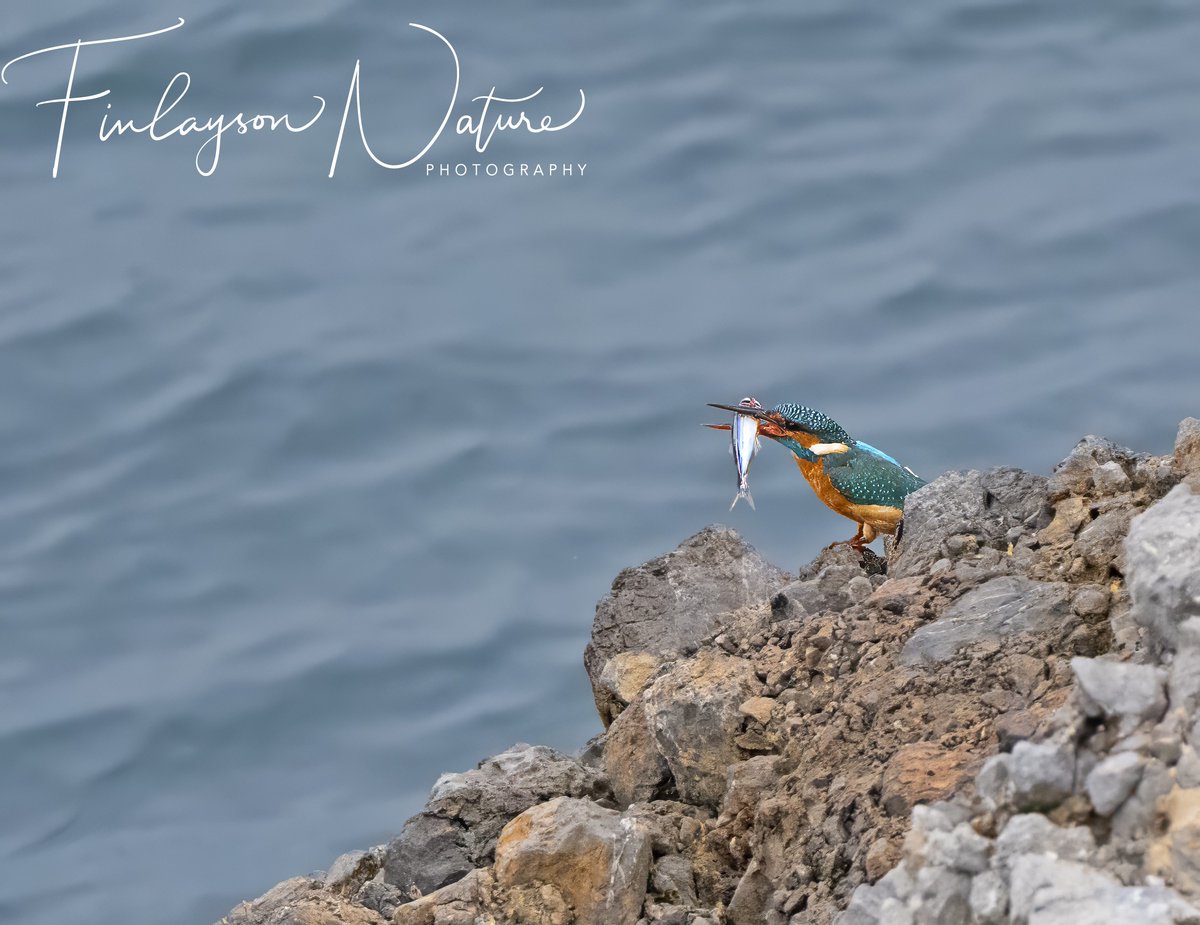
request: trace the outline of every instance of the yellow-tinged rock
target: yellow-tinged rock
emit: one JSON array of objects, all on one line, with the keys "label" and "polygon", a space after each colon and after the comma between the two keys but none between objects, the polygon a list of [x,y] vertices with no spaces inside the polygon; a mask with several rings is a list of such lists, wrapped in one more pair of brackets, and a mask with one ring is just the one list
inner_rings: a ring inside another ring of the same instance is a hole
[{"label": "yellow-tinged rock", "polygon": [[1200,894],[1200,788],[1182,788],[1175,786],[1158,804],[1168,824],[1164,834],[1154,841],[1147,853],[1147,868],[1150,873],[1161,876],[1178,889],[1192,895]]},{"label": "yellow-tinged rock", "polygon": [[562,797],[531,808],[509,822],[501,834],[496,848],[495,879],[506,892],[508,911],[516,921],[551,925],[560,920],[578,925],[635,925],[641,913],[651,862],[651,836],[640,822],[587,800]]}]

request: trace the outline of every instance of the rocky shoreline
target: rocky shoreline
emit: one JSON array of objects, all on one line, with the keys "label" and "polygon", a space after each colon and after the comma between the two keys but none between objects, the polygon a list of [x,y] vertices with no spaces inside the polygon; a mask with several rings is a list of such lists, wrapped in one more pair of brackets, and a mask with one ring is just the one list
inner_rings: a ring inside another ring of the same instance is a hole
[{"label": "rocky shoreline", "polygon": [[1173,454],[1156,458],[1087,436],[1048,478],[1013,469],[946,474],[909,497],[902,542],[889,545],[887,559],[835,547],[792,576],[764,561],[730,529],[710,526],[665,555],[621,573],[598,606],[585,661],[604,731],[574,756],[520,744],[464,773],[441,776],[424,807],[389,844],[342,856],[321,876],[295,877],[231,911],[219,925],[639,925],[952,925],[1200,924],[1200,565],[1200,420],[1181,424]]}]

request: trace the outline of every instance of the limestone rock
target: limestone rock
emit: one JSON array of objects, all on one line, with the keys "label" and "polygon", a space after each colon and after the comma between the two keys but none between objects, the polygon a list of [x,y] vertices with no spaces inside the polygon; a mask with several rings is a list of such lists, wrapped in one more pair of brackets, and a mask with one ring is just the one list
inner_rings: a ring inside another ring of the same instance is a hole
[{"label": "limestone rock", "polygon": [[928,572],[933,564],[947,554],[945,544],[948,537],[967,535],[974,537],[974,546],[1006,549],[1009,530],[1035,524],[1046,500],[1047,479],[1013,468],[998,468],[986,472],[972,471],[947,473],[906,498],[903,536],[889,564],[888,577],[901,578]]},{"label": "limestone rock", "polygon": [[775,619],[792,619],[827,611],[843,611],[854,603],[869,596],[873,590],[867,570],[871,560],[854,552],[847,546],[833,546],[822,551],[814,561],[800,570],[797,580],[783,587],[771,602]]},{"label": "limestone rock", "polygon": [[1081,705],[1086,715],[1093,717],[1121,718],[1132,724],[1144,721],[1158,722],[1167,706],[1164,690],[1166,671],[1153,666],[1108,660],[1076,657],[1070,661],[1077,680]]},{"label": "limestone rock", "polygon": [[1187,476],[1200,473],[1200,420],[1192,416],[1183,420],[1180,424],[1175,443],[1173,460],[1175,467],[1181,475]]},{"label": "limestone rock", "polygon": [[[1137,455],[1131,450],[1102,437],[1090,435],[1080,440],[1069,455],[1056,466],[1047,486],[1050,500],[1057,501],[1072,495],[1079,496],[1091,494],[1096,487],[1096,473],[1101,468],[1115,466],[1124,473],[1136,463]],[[1116,478],[1109,467],[1100,478],[1102,483],[1107,478]]]},{"label": "limestone rock", "polygon": [[492,925],[496,921],[491,911],[494,907],[493,892],[494,879],[490,870],[482,869],[472,871],[461,879],[441,889],[400,906],[396,911],[393,918],[394,925]]},{"label": "limestone rock", "polygon": [[1172,489],[1168,495],[1132,521],[1126,543],[1127,578],[1134,603],[1134,619],[1147,628],[1156,643],[1171,650],[1177,645],[1180,624],[1192,617],[1200,616],[1200,494],[1195,494],[1184,484]]},{"label": "limestone rock", "polygon": [[1089,925],[1093,923],[1135,923],[1145,925],[1191,925],[1200,913],[1175,892],[1161,887],[1125,887],[1112,877],[1095,868],[1041,854],[1026,854],[1018,857],[1013,864],[1010,907],[1011,921],[1023,925]]},{"label": "limestone rock", "polygon": [[304,877],[297,877],[282,882],[256,900],[241,903],[216,925],[383,925],[384,920],[375,912],[324,889],[320,881]]},{"label": "limestone rock", "polygon": [[905,646],[902,653],[903,663],[911,665],[933,665],[951,658],[963,647],[983,641],[1000,641],[1023,632],[1043,632],[1060,628],[1072,619],[1069,606],[1070,588],[1066,584],[1041,582],[1018,576],[998,576],[973,589],[953,603],[941,618],[918,629]]},{"label": "limestone rock", "polygon": [[384,849],[381,845],[369,850],[349,852],[339,856],[330,866],[324,877],[323,886],[331,891],[351,895],[355,892],[366,882],[374,878],[383,865]]},{"label": "limestone rock", "polygon": [[641,913],[651,861],[651,845],[647,832],[639,823],[589,801],[560,797],[525,811],[506,826],[496,846],[495,879],[508,892],[510,909],[518,921],[544,922],[547,897],[564,900],[575,925],[635,925]]},{"label": "limestone rock", "polygon": [[1083,863],[1092,861],[1096,851],[1096,842],[1090,830],[1082,826],[1058,826],[1039,813],[1026,813],[1013,816],[995,840],[994,855],[998,869],[1007,872],[1017,857],[1031,854],[1046,853],[1065,860]]},{"label": "limestone rock", "polygon": [[973,879],[969,896],[970,911],[979,925],[999,925],[1005,920],[1008,907],[1008,884],[997,872],[990,870],[984,872]]},{"label": "limestone rock", "polygon": [[655,860],[652,876],[653,891],[657,895],[672,903],[687,907],[695,907],[698,902],[694,880],[693,866],[691,860],[677,854],[669,854]]},{"label": "limestone rock", "polygon": [[767,562],[734,531],[722,526],[710,526],[687,540],[674,551],[619,573],[609,593],[598,604],[584,660],[603,720],[611,712],[610,697],[600,682],[607,662],[618,653],[637,652],[671,658],[692,650],[721,627],[724,616],[735,610],[768,601],[786,582],[787,575]]},{"label": "limestone rock", "polygon": [[760,685],[749,661],[706,649],[695,657],[678,663],[671,671],[658,677],[644,695],[647,714],[659,753],[664,757],[673,775],[677,792],[685,802],[717,807],[724,792],[728,766],[743,756],[734,741],[742,726],[741,703],[757,693]]},{"label": "limestone rock", "polygon": [[1137,785],[1142,773],[1143,760],[1136,752],[1122,752],[1110,756],[1101,761],[1088,773],[1085,785],[1087,794],[1097,814],[1104,816],[1112,815],[1129,796]]},{"label": "limestone rock", "polygon": [[1073,751],[1069,746],[1051,742],[1035,743],[1023,741],[1016,744],[1011,754],[1011,780],[1013,804],[1020,809],[1046,809],[1054,807],[1068,797],[1072,792],[1075,773],[1075,763]]},{"label": "limestone rock", "polygon": [[470,772],[443,775],[436,783],[424,810],[406,823],[400,834],[387,847],[384,858],[385,880],[407,893],[414,885],[421,893],[430,893],[464,876],[470,870],[490,863],[496,839],[506,822],[531,806],[559,795],[593,797],[605,795],[607,789],[599,773],[548,747],[519,744],[483,762]]}]

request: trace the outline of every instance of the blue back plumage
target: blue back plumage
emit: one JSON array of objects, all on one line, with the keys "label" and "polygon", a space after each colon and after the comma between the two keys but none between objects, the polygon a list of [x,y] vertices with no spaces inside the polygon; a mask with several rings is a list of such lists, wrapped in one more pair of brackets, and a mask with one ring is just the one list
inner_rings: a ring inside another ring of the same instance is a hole
[{"label": "blue back plumage", "polygon": [[860,440],[853,441],[858,447],[867,451],[898,466],[902,465],[895,458],[887,454],[875,447]]}]

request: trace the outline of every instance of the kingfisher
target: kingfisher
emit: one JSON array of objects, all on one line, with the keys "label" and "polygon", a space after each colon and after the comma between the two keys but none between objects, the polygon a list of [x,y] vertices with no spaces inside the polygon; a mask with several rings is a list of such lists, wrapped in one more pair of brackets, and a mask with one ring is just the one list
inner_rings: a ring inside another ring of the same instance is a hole
[{"label": "kingfisher", "polygon": [[[851,437],[841,425],[824,413],[802,405],[784,402],[769,410],[742,405],[710,404],[714,408],[751,416],[757,420],[759,434],[775,441],[790,450],[800,471],[820,500],[832,510],[856,522],[858,529],[854,537],[830,545],[849,545],[860,553],[880,534],[894,534],[901,525],[905,498],[926,483],[910,469],[879,449]],[[707,425],[717,429],[728,430],[731,425]]]}]

